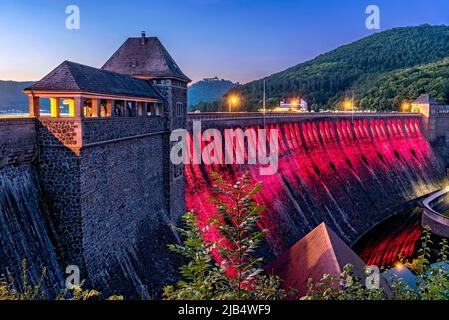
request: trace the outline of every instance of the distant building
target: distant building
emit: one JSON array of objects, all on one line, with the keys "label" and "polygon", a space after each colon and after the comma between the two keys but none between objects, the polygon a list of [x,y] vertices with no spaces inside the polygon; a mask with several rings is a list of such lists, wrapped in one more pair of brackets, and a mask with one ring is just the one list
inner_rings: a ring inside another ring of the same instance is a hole
[{"label": "distant building", "polygon": [[289,101],[283,100],[282,100],[279,105],[275,110],[281,112],[286,111],[307,112],[308,110],[308,104],[305,100],[301,99],[293,99]]},{"label": "distant building", "polygon": [[438,104],[438,102],[433,99],[431,95],[427,94],[423,94],[410,104],[412,112],[420,113],[423,115],[424,127],[424,131],[435,152],[441,157],[449,173],[449,105]]},{"label": "distant building", "polygon": [[428,118],[430,114],[430,106],[436,106],[439,104],[428,94],[421,94],[415,101],[411,103],[411,111],[416,113],[420,113],[427,117]]}]

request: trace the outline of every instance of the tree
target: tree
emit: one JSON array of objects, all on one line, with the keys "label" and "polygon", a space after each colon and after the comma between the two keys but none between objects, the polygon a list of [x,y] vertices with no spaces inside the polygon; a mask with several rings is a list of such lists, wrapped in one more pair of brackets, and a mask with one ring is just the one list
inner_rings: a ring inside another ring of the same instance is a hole
[{"label": "tree", "polygon": [[280,279],[274,276],[264,275],[261,267],[263,259],[254,255],[267,231],[259,228],[264,207],[255,201],[255,197],[262,187],[260,183],[252,184],[250,175],[246,174],[241,177],[233,184],[226,182],[217,173],[212,173],[211,176],[215,183],[214,188],[214,197],[210,200],[216,207],[217,211],[210,214],[211,218],[206,228],[216,228],[221,236],[219,240],[214,242],[204,238],[204,232],[198,228],[198,222],[196,213],[189,213],[184,216],[185,229],[178,229],[184,238],[183,246],[169,246],[170,250],[183,255],[190,261],[179,269],[184,278],[175,287],[167,286],[164,291],[164,298],[169,299],[245,299],[282,299],[286,293],[280,288]]},{"label": "tree", "polygon": [[338,276],[326,274],[321,280],[315,283],[310,279],[308,285],[308,292],[306,296],[301,299],[306,300],[413,300],[449,300],[449,266],[446,260],[449,248],[446,240],[441,240],[440,262],[433,266],[430,265],[429,258],[430,257],[431,231],[429,227],[424,227],[418,258],[406,264],[417,276],[416,284],[416,288],[413,288],[405,282],[402,278],[396,277],[391,280],[391,293],[386,292],[384,289],[369,289],[364,286],[361,280],[353,275],[351,265],[345,266],[343,272]]}]

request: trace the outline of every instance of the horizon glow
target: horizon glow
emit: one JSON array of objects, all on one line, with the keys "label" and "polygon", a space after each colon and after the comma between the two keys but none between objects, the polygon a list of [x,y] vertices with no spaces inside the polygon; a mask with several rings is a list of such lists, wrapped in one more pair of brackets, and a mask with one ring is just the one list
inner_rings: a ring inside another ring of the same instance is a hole
[{"label": "horizon glow", "polygon": [[[318,55],[377,32],[397,27],[424,24],[449,24],[449,2],[445,0],[413,1],[398,0],[393,2],[385,0],[369,1],[359,0],[346,3],[336,0],[317,0],[313,2],[286,0],[282,1],[208,0],[154,0],[150,1],[136,0],[124,3],[111,3],[105,0],[94,1],[77,0],[72,3],[56,3],[50,0],[5,0],[0,3],[0,37],[3,45],[0,54],[0,80],[29,81],[39,80],[63,61],[68,60],[100,68],[128,37],[138,37],[144,29],[148,36],[158,36],[181,68],[194,82],[204,78],[217,77],[243,83],[267,76],[313,58]],[[381,15],[381,30],[369,30],[365,27],[366,7],[372,4],[379,6]],[[67,6],[73,4],[80,7],[81,26],[79,30],[67,30],[65,26]]]}]

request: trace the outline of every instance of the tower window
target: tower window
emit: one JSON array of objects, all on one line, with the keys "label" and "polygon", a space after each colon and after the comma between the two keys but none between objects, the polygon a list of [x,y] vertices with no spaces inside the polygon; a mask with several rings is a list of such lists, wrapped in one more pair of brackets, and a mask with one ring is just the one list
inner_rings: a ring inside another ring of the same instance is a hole
[{"label": "tower window", "polygon": [[157,103],[155,106],[155,114],[157,117],[161,117],[163,114],[163,108],[162,104]]},{"label": "tower window", "polygon": [[180,102],[176,103],[176,116],[179,117],[183,117],[184,115],[184,103]]}]

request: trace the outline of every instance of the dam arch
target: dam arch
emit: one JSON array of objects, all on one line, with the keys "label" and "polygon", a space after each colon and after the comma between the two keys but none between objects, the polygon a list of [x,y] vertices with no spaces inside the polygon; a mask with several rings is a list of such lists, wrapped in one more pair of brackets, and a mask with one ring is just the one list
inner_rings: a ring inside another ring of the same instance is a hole
[{"label": "dam arch", "polygon": [[214,170],[231,181],[244,172],[249,171],[256,181],[264,182],[264,188],[259,199],[268,208],[263,220],[266,227],[271,231],[267,239],[265,251],[267,257],[274,257],[288,248],[319,224],[324,221],[349,245],[375,225],[393,214],[392,210],[399,204],[404,203],[441,188],[444,183],[444,165],[433,151],[426,138],[425,119],[419,114],[368,113],[346,114],[342,113],[300,114],[244,114],[189,114],[187,124],[188,130],[193,120],[201,120],[202,128],[217,128],[222,130],[235,127],[276,129],[279,133],[279,170],[277,174],[265,178],[258,175],[255,166],[246,165],[234,166],[186,165],[186,209],[198,211],[205,220],[213,209],[207,203],[206,198],[212,195],[208,175]]}]

